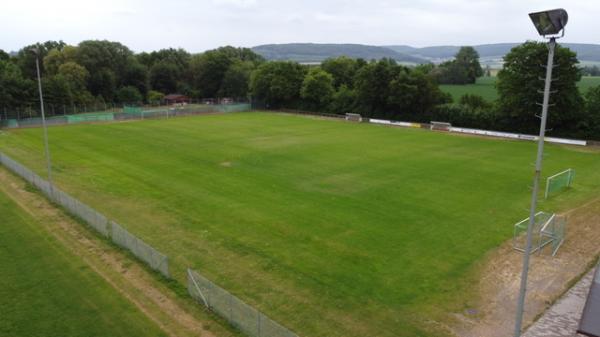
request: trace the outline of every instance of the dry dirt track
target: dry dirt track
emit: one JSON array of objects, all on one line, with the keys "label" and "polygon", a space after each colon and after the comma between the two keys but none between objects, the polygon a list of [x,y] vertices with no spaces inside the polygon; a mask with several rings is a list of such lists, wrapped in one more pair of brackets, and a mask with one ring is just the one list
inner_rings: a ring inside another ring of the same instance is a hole
[{"label": "dry dirt track", "polygon": [[23,180],[19,179],[0,166],[0,189],[26,211],[43,224],[49,235],[53,235],[63,244],[76,255],[81,256],[86,263],[120,293],[134,304],[166,333],[170,336],[201,336],[208,337],[233,335],[220,324],[216,322],[204,311],[189,300],[181,299],[130,257],[101,240],[63,212],[52,205],[41,195],[28,191]]},{"label": "dry dirt track", "polygon": [[[596,199],[582,206],[565,213],[568,217],[567,233],[565,242],[556,257],[552,257],[546,252],[532,255],[524,323],[526,328],[541,314],[580,277],[590,270],[600,253],[600,199]],[[510,240],[491,253],[483,267],[479,287],[479,300],[477,305],[463,312],[454,314],[451,319],[454,323],[450,325],[450,330],[456,335],[462,337],[502,337],[511,336],[513,332],[516,306],[516,298],[519,288],[522,255],[512,249],[512,245]]]}]

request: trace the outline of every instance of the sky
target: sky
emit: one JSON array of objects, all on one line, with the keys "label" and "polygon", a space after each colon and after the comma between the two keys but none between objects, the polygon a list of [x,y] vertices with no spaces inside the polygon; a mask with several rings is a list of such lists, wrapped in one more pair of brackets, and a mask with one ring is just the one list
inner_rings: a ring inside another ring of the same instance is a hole
[{"label": "sky", "polygon": [[88,1],[84,0],[3,0],[0,13],[0,50],[15,51],[26,45],[45,40],[61,40],[73,45],[88,39],[104,39],[121,42],[137,52],[180,47],[192,52],[198,52],[226,45],[250,47],[262,44],[301,42],[328,43],[352,43],[376,45],[410,45],[416,47],[436,45],[469,45],[506,42],[520,42],[539,38],[527,15],[530,12],[562,7],[570,13],[564,42],[589,43],[600,43],[600,36],[597,32],[600,3],[596,0],[398,0],[394,1],[374,0],[363,1],[349,0],[121,0]]}]

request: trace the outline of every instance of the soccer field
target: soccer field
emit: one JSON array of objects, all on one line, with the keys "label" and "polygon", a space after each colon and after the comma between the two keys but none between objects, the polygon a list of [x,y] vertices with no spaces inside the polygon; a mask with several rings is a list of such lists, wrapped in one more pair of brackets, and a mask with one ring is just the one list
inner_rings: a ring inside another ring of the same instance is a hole
[{"label": "soccer field", "polygon": [[[511,237],[514,223],[527,216],[535,146],[533,142],[497,140],[275,113],[235,113],[161,120],[55,127],[49,129],[56,185],[115,220],[170,257],[170,267],[177,280],[184,282],[185,267],[193,268],[299,334],[305,336],[441,336],[432,320],[443,320],[447,311],[462,310],[475,300],[472,287],[477,275],[477,263],[492,249]],[[540,204],[541,211],[560,211],[580,204],[600,193],[600,153],[587,149],[547,145],[544,177],[571,167],[578,172],[572,189]],[[0,150],[43,175],[44,165],[41,128],[9,130],[0,134]]]},{"label": "soccer field", "polygon": [[34,337],[61,336],[65,337],[118,336],[166,336],[154,323],[86,264],[53,237],[49,236],[42,224],[35,220],[0,191],[0,336],[23,336]]}]

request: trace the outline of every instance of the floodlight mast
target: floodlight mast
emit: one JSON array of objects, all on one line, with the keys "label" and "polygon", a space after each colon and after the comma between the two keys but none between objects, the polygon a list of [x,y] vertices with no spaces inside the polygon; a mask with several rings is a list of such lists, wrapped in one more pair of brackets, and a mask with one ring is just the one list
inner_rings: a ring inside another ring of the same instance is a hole
[{"label": "floodlight mast", "polygon": [[52,181],[51,160],[49,148],[47,126],[45,116],[43,97],[41,79],[40,69],[39,64],[39,49],[37,48],[32,51],[35,53],[36,61],[36,66],[38,85],[41,113],[42,122],[44,138],[44,143],[46,160],[47,168],[47,176],[49,185],[51,192],[53,187]]},{"label": "floodlight mast", "polygon": [[[520,337],[522,325],[529,267],[529,262],[532,245],[532,235],[535,219],[542,165],[544,146],[544,140],[546,129],[553,67],[554,55],[556,44],[556,39],[564,36],[564,26],[566,25],[568,18],[567,12],[563,9],[557,9],[548,11],[535,13],[531,13],[530,17],[539,33],[545,38],[550,34],[548,45],[548,54],[542,110],[534,177],[529,220],[527,230],[526,245],[523,260],[523,265],[521,277],[520,290],[518,300],[514,336]],[[563,35],[557,36],[561,31]]]}]

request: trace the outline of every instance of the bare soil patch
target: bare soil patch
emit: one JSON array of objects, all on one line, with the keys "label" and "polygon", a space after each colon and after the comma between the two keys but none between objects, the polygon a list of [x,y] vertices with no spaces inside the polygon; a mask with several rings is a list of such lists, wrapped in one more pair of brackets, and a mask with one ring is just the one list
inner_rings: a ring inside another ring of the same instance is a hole
[{"label": "bare soil patch", "polygon": [[[527,297],[524,321],[524,327],[529,326],[541,314],[593,265],[600,253],[600,199],[596,199],[582,206],[565,213],[568,218],[566,238],[556,257],[551,256],[548,249],[532,256],[528,281]],[[462,337],[502,337],[509,336],[513,333],[516,310],[516,300],[519,289],[522,264],[522,253],[515,251],[512,247],[512,241],[509,240],[490,254],[481,268],[477,303],[463,312],[453,314],[451,318],[453,322],[448,328],[456,335]]]}]

